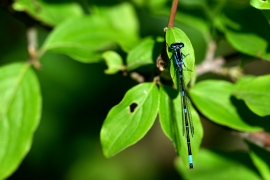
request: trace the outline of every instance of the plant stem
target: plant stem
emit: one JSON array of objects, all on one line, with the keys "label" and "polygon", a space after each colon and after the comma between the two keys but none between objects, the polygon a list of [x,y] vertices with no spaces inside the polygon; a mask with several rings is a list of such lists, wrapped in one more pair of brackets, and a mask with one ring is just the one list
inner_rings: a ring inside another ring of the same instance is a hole
[{"label": "plant stem", "polygon": [[196,66],[196,68],[197,76],[201,76],[203,74],[210,72],[220,75],[224,76],[228,76],[234,81],[235,81],[240,77],[244,74],[243,73],[242,70],[238,67],[233,67],[227,68],[222,66],[225,64],[225,58],[223,57],[215,57],[216,47],[217,46],[215,42],[210,42],[208,46],[208,49],[205,58],[202,63]]},{"label": "plant stem", "polygon": [[173,0],[171,10],[170,16],[168,24],[168,28],[172,28],[174,25],[174,21],[176,13],[177,12],[178,0]]},{"label": "plant stem", "polygon": [[241,137],[249,141],[270,152],[270,134],[268,132],[262,131],[260,132],[247,133],[241,132],[239,133]]},{"label": "plant stem", "polygon": [[38,62],[37,53],[37,30],[33,27],[29,28],[27,30],[28,48],[28,52],[30,57],[29,61],[35,68],[40,69],[41,67],[41,65],[39,61]]}]

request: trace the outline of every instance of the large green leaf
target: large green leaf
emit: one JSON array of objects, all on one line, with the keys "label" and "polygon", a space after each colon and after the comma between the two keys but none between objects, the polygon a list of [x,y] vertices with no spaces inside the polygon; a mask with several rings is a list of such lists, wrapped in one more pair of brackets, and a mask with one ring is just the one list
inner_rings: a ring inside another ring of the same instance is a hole
[{"label": "large green leaf", "polygon": [[[182,110],[180,96],[178,91],[168,86],[162,85],[160,89],[160,103],[159,118],[161,126],[164,132],[169,139],[173,141],[176,151],[183,161],[186,167],[190,167],[188,165],[188,156],[187,141],[185,136],[183,136],[182,115]],[[191,143],[193,157],[195,161],[199,150],[203,135],[203,131],[199,116],[191,105],[191,115],[194,127],[194,137],[190,139]]]},{"label": "large green leaf", "polygon": [[250,5],[258,9],[265,10],[270,9],[270,1],[268,0],[250,0]]},{"label": "large green leaf", "polygon": [[266,19],[267,19],[268,23],[270,23],[270,11],[262,11],[263,14]]},{"label": "large green leaf", "polygon": [[102,56],[105,60],[106,63],[108,67],[107,71],[106,69],[105,72],[107,74],[114,74],[118,72],[119,71],[124,69],[123,62],[123,60],[121,56],[117,53],[113,51],[107,51],[103,53]]},{"label": "large green leaf", "polygon": [[227,39],[234,48],[243,53],[256,57],[265,59],[270,61],[269,41],[270,43],[270,28],[269,24],[266,19],[263,15],[260,10],[255,9],[251,7],[241,8],[234,8],[230,6],[216,19],[216,24],[218,24],[220,30],[224,31],[225,35]]},{"label": "large green leaf", "polygon": [[179,83],[179,74],[177,69],[176,68],[175,59],[173,58],[173,54],[171,50],[170,49],[170,45],[173,43],[177,43],[181,42],[184,43],[184,47],[181,50],[181,52],[185,55],[184,60],[183,70],[183,74],[185,82],[185,84],[188,84],[189,80],[190,81],[194,67],[195,59],[194,50],[191,43],[189,39],[183,31],[178,28],[174,27],[175,28],[168,28],[166,32],[167,51],[168,55],[171,60],[170,67],[170,73],[172,78],[174,82],[177,87],[180,87]]},{"label": "large green leaf", "polygon": [[137,43],[138,37],[138,24],[136,19],[134,10],[131,5],[127,3],[122,4],[114,7],[100,9],[99,14],[94,14],[90,16],[81,17],[73,19],[68,20],[56,27],[53,31],[48,37],[42,47],[40,54],[42,54],[47,51],[52,51],[66,54],[78,61],[90,63],[93,62],[97,62],[101,57],[102,53],[106,50],[114,48],[117,42],[125,51],[130,50]]},{"label": "large green leaf", "polygon": [[193,179],[200,180],[229,180],[227,179],[234,180],[245,180],[243,179],[252,180],[261,180],[261,178],[258,174],[249,157],[248,154],[240,153],[241,152],[229,153],[214,152],[202,149],[198,155],[196,166],[192,171],[188,170],[183,166],[185,166],[182,161],[178,159],[176,163],[176,167],[184,179],[193,180]]},{"label": "large green leaf", "polygon": [[106,157],[110,157],[116,154],[129,146],[136,143],[138,141],[146,134],[153,124],[158,112],[159,104],[159,94],[158,89],[155,83],[144,83],[136,86],[129,90],[126,94],[122,101],[117,105],[112,108],[108,114],[104,123],[101,130],[101,141],[103,149],[103,152]]},{"label": "large green leaf", "polygon": [[267,75],[263,76],[251,79],[248,81],[243,82],[237,85],[233,93],[238,99],[240,99],[244,100],[247,106],[255,113],[261,116],[263,116],[270,115],[270,75]]},{"label": "large green leaf", "polygon": [[[130,71],[135,69],[141,66],[154,63],[153,58],[153,53],[155,42],[156,41],[152,38],[149,37],[141,41],[141,43],[139,44],[128,53],[127,60],[127,70]],[[154,58],[156,58],[155,56]]]},{"label": "large green leaf", "polygon": [[261,148],[256,145],[249,143],[248,142],[249,147],[250,153],[249,153],[252,160],[254,164],[257,168],[264,180],[270,180],[270,159],[269,152]]},{"label": "large green leaf", "polygon": [[4,66],[0,68],[0,107],[0,175],[0,179],[4,179],[14,171],[30,149],[33,134],[38,125],[41,113],[41,97],[38,80],[37,79],[29,64],[23,63],[17,63]]},{"label": "large green leaf", "polygon": [[83,15],[83,10],[78,3],[70,2],[63,3],[61,2],[47,3],[43,1],[34,0],[16,0],[13,5],[13,8],[17,11],[25,11],[35,18],[35,19],[39,20],[43,23],[53,26],[73,17],[78,17]]},{"label": "large green leaf", "polygon": [[209,81],[204,81],[196,84],[189,92],[192,99],[196,106],[201,112],[203,115],[216,123],[238,130],[243,131],[257,131],[263,129],[254,125],[256,120],[253,118],[253,124],[248,123],[247,119],[244,119],[239,115],[237,107],[233,103],[230,98],[231,94],[234,90],[234,86],[229,82],[213,80],[207,80]]}]

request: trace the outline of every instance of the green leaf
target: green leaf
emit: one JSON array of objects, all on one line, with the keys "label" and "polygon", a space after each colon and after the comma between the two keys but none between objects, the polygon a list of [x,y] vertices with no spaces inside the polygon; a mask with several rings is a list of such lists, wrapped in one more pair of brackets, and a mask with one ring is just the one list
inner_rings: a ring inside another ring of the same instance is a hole
[{"label": "green leaf", "polygon": [[218,124],[226,126],[237,130],[244,131],[257,131],[263,129],[259,127],[254,125],[253,125],[245,119],[244,119],[239,115],[237,107],[233,103],[230,98],[231,95],[235,87],[230,83],[224,81],[210,80],[198,83],[189,91],[191,96],[192,100],[196,106],[201,112],[204,116]]},{"label": "green leaf", "polygon": [[123,60],[119,54],[113,51],[107,51],[103,53],[102,56],[105,60],[106,63],[108,67],[107,71],[106,69],[105,72],[107,74],[114,74],[121,70],[123,70],[124,66],[123,68]]},{"label": "green leaf", "polygon": [[247,179],[250,180],[261,180],[261,178],[256,172],[255,168],[252,163],[248,155],[243,153],[238,152],[232,153],[224,153],[211,151],[203,149],[198,153],[197,163],[193,170],[187,170],[184,166],[183,162],[178,159],[176,163],[176,166],[178,170],[183,177],[183,179],[210,180],[241,180]]},{"label": "green leaf", "polygon": [[242,82],[241,84],[237,84],[237,85],[233,93],[238,99],[240,99],[244,100],[246,104],[252,111],[260,116],[265,116],[270,115],[270,75],[264,75],[266,76],[256,77],[258,78],[249,79],[249,81]]},{"label": "green leaf", "polygon": [[258,9],[265,10],[270,9],[270,1],[268,0],[250,0],[250,5]]},{"label": "green leaf", "polygon": [[0,153],[0,179],[5,179],[16,169],[31,147],[32,139],[33,134],[38,125],[41,113],[41,96],[38,81],[29,64],[23,63],[17,63],[4,66],[0,68],[0,107],[0,146],[1,144]]},{"label": "green leaf", "polygon": [[126,3],[121,3],[123,4],[117,6],[108,8],[100,9],[100,13],[89,16],[74,18],[59,25],[53,31],[48,37],[42,47],[40,54],[42,54],[47,51],[52,51],[56,52],[63,53],[77,60],[82,62],[91,63],[99,61],[103,52],[109,49],[114,48],[117,42],[125,51],[129,50],[137,43],[138,37],[138,26],[137,21],[134,10],[130,4]]},{"label": "green leaf", "polygon": [[36,19],[37,19],[43,23],[53,26],[54,26],[64,21],[73,17],[78,17],[83,15],[83,11],[79,4],[77,3],[72,2],[68,2],[62,3],[63,2],[57,3],[47,3],[43,1],[39,1],[35,0],[36,1],[30,0],[16,0],[13,4],[13,9],[17,11],[24,11],[28,13]]},{"label": "green leaf", "polygon": [[269,152],[261,148],[256,145],[252,144],[248,142],[247,143],[249,147],[249,153],[252,160],[254,164],[257,168],[263,178],[263,179],[268,180],[270,179],[270,161]]},{"label": "green leaf", "polygon": [[[191,14],[190,15],[190,11],[185,12],[183,11],[178,11],[175,17],[175,26],[180,28],[183,32],[184,31],[189,38],[192,43],[193,48],[195,49],[195,53],[196,61],[197,64],[204,59],[208,43],[212,40],[211,37],[210,23],[205,19],[199,16],[195,16]],[[169,17],[171,10],[170,8],[164,8],[164,6],[161,8],[151,7],[151,10],[154,15],[154,16],[166,18]]]},{"label": "green leaf", "polygon": [[263,14],[266,19],[267,19],[268,23],[270,23],[270,11],[262,11]]},{"label": "green leaf", "polygon": [[[182,23],[187,23],[185,24],[195,29],[200,32],[204,36],[205,40],[205,41],[209,42],[211,40],[211,36],[209,26],[204,20],[198,17],[190,15],[190,14],[179,12],[177,12],[176,19],[177,22]],[[193,23],[188,23],[191,22]]]},{"label": "green leaf", "polygon": [[228,7],[220,17],[218,18],[220,30],[224,31],[226,37],[230,44],[237,50],[248,55],[268,60],[270,60],[269,41],[270,43],[270,28],[269,24],[266,19],[260,11],[256,9],[250,7],[246,8],[236,8]]},{"label": "green leaf", "polygon": [[149,0],[145,1],[143,0],[144,4],[149,7],[146,8],[157,8],[155,9],[164,8],[166,6],[167,0]]},{"label": "green leaf", "polygon": [[[173,43],[180,42],[184,43],[184,47],[181,49],[182,53],[187,57],[184,57],[184,60],[185,66],[183,66],[183,72],[184,80],[187,85],[190,80],[192,75],[192,73],[194,70],[194,65],[195,61],[194,50],[191,43],[189,39],[183,31],[178,28],[172,27],[174,28],[168,28],[166,32],[166,38],[167,46],[169,46]],[[167,50],[168,56],[171,60],[170,67],[170,73],[174,83],[177,87],[180,87],[179,76],[178,70],[176,70],[176,66],[175,61],[173,58],[172,50],[171,52],[169,49],[169,47],[167,47],[168,48]]]},{"label": "green leaf", "polygon": [[[160,97],[159,118],[161,126],[164,132],[169,139],[173,141],[177,154],[180,155],[186,167],[188,168],[188,156],[187,141],[185,136],[183,136],[182,115],[182,110],[180,96],[178,91],[168,86],[162,85],[160,89]],[[194,127],[194,137],[190,139],[191,143],[193,157],[195,161],[197,156],[199,150],[203,135],[203,129],[201,124],[200,119],[197,113],[191,105],[191,114]]]},{"label": "green leaf", "polygon": [[155,43],[155,42],[153,38],[144,38],[146,39],[142,40],[140,44],[139,44],[128,53],[127,60],[127,70],[130,71],[131,71],[141,66],[154,63],[153,56],[153,51]]},{"label": "green leaf", "polygon": [[158,112],[159,104],[159,94],[157,86],[153,83],[144,83],[136,86],[129,90],[126,94],[122,101],[111,109],[106,118],[101,130],[101,141],[104,155],[107,157],[113,156],[124,149],[134,144],[142,138],[146,134],[153,124]]},{"label": "green leaf", "polygon": [[207,0],[203,0],[199,1],[195,0],[182,0],[181,3],[183,5],[192,7],[197,6],[201,7],[202,8],[207,6]]}]

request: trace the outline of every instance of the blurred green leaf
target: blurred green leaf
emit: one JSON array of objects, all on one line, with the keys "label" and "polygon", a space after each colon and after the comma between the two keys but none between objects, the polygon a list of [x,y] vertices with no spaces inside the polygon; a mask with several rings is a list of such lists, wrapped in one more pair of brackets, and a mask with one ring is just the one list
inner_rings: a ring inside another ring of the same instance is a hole
[{"label": "blurred green leaf", "polygon": [[173,43],[180,42],[184,43],[184,47],[181,50],[181,52],[185,55],[184,60],[183,71],[184,81],[186,85],[188,84],[191,78],[192,74],[192,73],[194,70],[194,65],[195,61],[194,50],[191,43],[189,39],[183,31],[178,28],[172,27],[174,28],[168,28],[166,32],[166,40],[168,48],[167,50],[168,56],[171,60],[170,67],[170,73],[174,83],[177,87],[178,89],[180,86],[178,69],[175,69],[176,65],[175,63],[175,59],[173,59],[173,54],[171,50],[169,49],[171,44]]},{"label": "blurred green leaf", "polygon": [[[205,41],[208,42],[211,40],[211,36],[210,31],[209,24],[207,24],[204,20],[192,15],[180,12],[178,12],[176,16],[176,21],[180,23],[181,24],[183,23],[197,30],[202,33],[203,36]],[[190,23],[191,22],[193,23]]]},{"label": "blurred green leaf", "polygon": [[126,51],[130,50],[137,42],[138,38],[138,26],[137,21],[134,10],[130,4],[126,3],[123,3],[120,5],[108,8],[100,9],[100,14],[95,14],[91,16],[80,17],[66,21],[55,28],[48,37],[42,47],[40,54],[42,54],[47,51],[52,51],[56,52],[63,53],[79,61],[89,63],[96,62],[100,59],[102,54],[105,50],[112,49],[118,43]]},{"label": "blurred green leaf", "polygon": [[196,84],[189,92],[192,99],[197,108],[200,110],[203,115],[216,123],[238,130],[243,131],[257,131],[263,129],[257,126],[253,126],[244,121],[238,113],[237,109],[231,101],[230,98],[231,94],[234,90],[234,86],[230,83],[223,81],[212,80],[208,80]]},{"label": "blurred green leaf", "polygon": [[121,70],[123,70],[124,66],[123,68],[123,60],[121,56],[117,53],[113,51],[107,51],[103,53],[102,56],[105,60],[106,63],[108,67],[107,71],[106,69],[105,72],[107,74],[114,74]]},{"label": "blurred green leaf", "polygon": [[182,0],[181,3],[182,5],[194,7],[198,6],[199,7],[207,7],[207,0],[199,0],[201,1],[195,0]]},{"label": "blurred green leaf", "polygon": [[225,9],[223,14],[217,18],[216,23],[220,29],[224,32],[227,39],[234,48],[243,53],[256,57],[268,60],[270,60],[270,52],[269,48],[270,36],[270,28],[269,24],[263,15],[259,10],[250,7],[244,8],[230,8]]},{"label": "blurred green leaf", "polygon": [[201,149],[198,154],[197,162],[192,171],[185,169],[182,161],[179,158],[176,163],[176,167],[185,180],[194,180],[192,179],[201,180],[229,180],[227,179],[234,180],[246,179],[251,180],[261,180],[261,177],[257,173],[254,166],[253,166],[251,161],[247,154],[241,153],[224,153],[214,152],[207,150]]},{"label": "blurred green leaf", "polygon": [[253,78],[247,81],[247,79],[245,82],[241,82],[241,84],[237,84],[235,90],[234,88],[233,94],[239,99],[240,99],[244,100],[247,106],[255,113],[261,116],[265,116],[270,115],[270,75],[264,75],[266,76],[262,76],[255,78]]},{"label": "blurred green leaf", "polygon": [[[177,154],[180,155],[182,160],[184,161],[185,167],[189,168],[188,163],[188,155],[187,142],[186,138],[183,134],[183,128],[182,119],[182,112],[180,96],[178,91],[168,86],[162,85],[160,89],[160,97],[159,118],[161,126],[164,132],[169,139],[173,141]],[[197,113],[191,105],[191,115],[194,127],[194,137],[190,139],[191,143],[193,157],[195,161],[199,150],[203,135],[203,129],[201,124],[200,119]]]},{"label": "blurred green leaf", "polygon": [[128,53],[127,60],[127,70],[130,71],[131,71],[141,66],[154,63],[153,58],[153,51],[155,43],[154,39],[149,37],[150,38],[144,38],[146,39],[142,40],[140,44],[139,44]]},{"label": "blurred green leaf", "polygon": [[[180,1],[181,7],[183,7],[183,6],[190,9],[194,9],[196,11],[202,11],[206,18],[205,20],[210,20],[215,18],[217,14],[221,11],[223,7],[227,2],[227,0],[199,0],[184,0]],[[200,15],[196,14],[192,15],[195,16],[199,16],[200,18]],[[192,24],[191,22],[190,24]]]},{"label": "blurred green leaf", "polygon": [[243,85],[241,84],[245,84],[249,82],[255,78],[256,78],[256,76],[250,75],[246,75],[244,76],[240,76],[242,77],[238,78],[236,85],[235,83],[235,88],[238,88],[236,87]]},{"label": "blurred green leaf", "polygon": [[263,14],[267,20],[270,25],[270,11],[266,10],[268,11],[262,11]]},{"label": "blurred green leaf", "polygon": [[256,145],[252,144],[248,142],[247,143],[249,146],[250,153],[249,153],[252,160],[254,164],[257,168],[263,178],[263,179],[268,180],[270,179],[270,159],[269,152],[261,148]]},{"label": "blurred green leaf", "polygon": [[29,150],[32,142],[32,136],[39,122],[41,111],[41,97],[38,80],[37,79],[29,64],[23,63],[17,63],[4,66],[0,68],[0,107],[0,142],[1,146],[0,151],[0,179],[6,179],[18,166]]},{"label": "blurred green leaf", "polygon": [[258,9],[265,10],[270,9],[270,1],[268,0],[250,0],[250,5]]},{"label": "blurred green leaf", "polygon": [[31,0],[16,0],[13,4],[13,9],[17,11],[24,11],[28,13],[36,19],[44,23],[49,25],[54,26],[64,21],[73,17],[79,17],[83,15],[83,11],[79,4],[77,3],[72,2],[60,3],[54,2],[56,3],[47,3],[43,1]]},{"label": "blurred green leaf", "polygon": [[104,154],[107,158],[113,156],[124,149],[134,144],[142,138],[146,134],[153,124],[158,112],[159,104],[159,94],[158,89],[155,83],[144,83],[136,86],[129,90],[126,94],[122,101],[111,109],[106,118],[102,127],[100,136]]},{"label": "blurred green leaf", "polygon": [[133,1],[137,6],[141,7],[145,6],[143,7],[150,8],[164,8],[164,7],[166,4],[168,0],[133,0]]}]

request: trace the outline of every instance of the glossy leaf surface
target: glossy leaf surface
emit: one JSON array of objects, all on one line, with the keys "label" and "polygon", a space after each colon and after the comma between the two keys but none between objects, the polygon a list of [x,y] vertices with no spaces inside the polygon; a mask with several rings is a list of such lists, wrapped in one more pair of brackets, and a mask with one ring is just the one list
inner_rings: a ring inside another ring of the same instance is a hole
[{"label": "glossy leaf surface", "polygon": [[158,89],[154,83],[144,83],[136,86],[129,90],[126,94],[121,102],[117,105],[112,108],[108,114],[105,120],[101,130],[101,141],[104,155],[107,157],[113,156],[124,149],[134,144],[142,138],[148,131],[152,126],[157,116],[159,105],[159,94]]},{"label": "glossy leaf surface", "polygon": [[4,66],[0,68],[0,107],[0,146],[1,144],[0,153],[0,179],[4,179],[12,173],[18,166],[29,150],[32,142],[32,136],[38,125],[41,114],[41,97],[38,80],[37,79],[29,64],[23,63],[17,63]]},{"label": "glossy leaf surface", "polygon": [[[180,156],[184,163],[188,169],[188,157],[187,142],[186,138],[183,134],[182,117],[182,110],[180,96],[178,91],[168,86],[162,85],[160,89],[160,103],[159,118],[161,126],[163,131],[170,140],[173,141],[175,147],[176,153]],[[191,105],[191,114],[194,127],[194,137],[190,136],[191,145],[193,157],[196,164],[196,159],[199,150],[203,135],[203,130],[201,122],[199,116]]]},{"label": "glossy leaf surface", "polygon": [[197,108],[200,110],[203,115],[216,123],[238,130],[243,131],[257,131],[263,128],[258,126],[254,126],[254,125],[247,122],[247,119],[243,119],[238,112],[237,107],[233,103],[230,98],[234,88],[233,84],[223,81],[212,80],[208,80],[197,84],[189,91],[192,99]]}]

